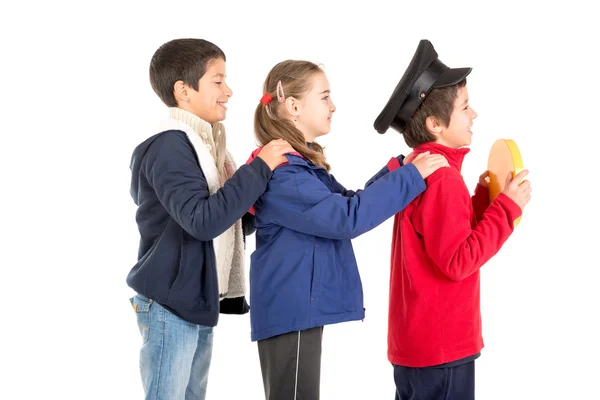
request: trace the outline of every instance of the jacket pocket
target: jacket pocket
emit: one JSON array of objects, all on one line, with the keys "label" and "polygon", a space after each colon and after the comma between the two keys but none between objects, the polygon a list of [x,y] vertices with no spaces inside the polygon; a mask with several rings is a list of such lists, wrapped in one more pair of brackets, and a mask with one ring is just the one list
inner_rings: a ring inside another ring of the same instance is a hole
[{"label": "jacket pocket", "polygon": [[179,256],[175,261],[175,265],[173,265],[171,280],[169,287],[176,290],[181,286],[180,276],[183,275],[182,267],[186,266],[186,252],[187,246],[186,233],[182,230],[179,242]]},{"label": "jacket pocket", "polygon": [[130,303],[131,303],[136,314],[137,322],[139,331],[142,338],[143,344],[147,343],[149,337],[150,319],[150,308],[154,301],[138,294],[130,299]]},{"label": "jacket pocket", "polygon": [[314,300],[318,295],[320,278],[319,274],[320,270],[317,264],[317,252],[318,244],[316,239],[312,249],[311,275],[310,282],[310,301]]},{"label": "jacket pocket", "polygon": [[208,309],[218,307],[218,285],[216,275],[216,268],[214,264],[215,257],[209,242],[203,242],[197,241],[187,234],[183,234],[176,279],[169,289],[168,298],[168,303],[173,306],[176,304],[187,309]]}]

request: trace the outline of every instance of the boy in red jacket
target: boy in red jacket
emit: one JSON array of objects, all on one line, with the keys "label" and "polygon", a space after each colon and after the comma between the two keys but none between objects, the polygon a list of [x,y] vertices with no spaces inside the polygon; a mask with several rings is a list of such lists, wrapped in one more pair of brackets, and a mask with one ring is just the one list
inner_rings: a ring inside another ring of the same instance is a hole
[{"label": "boy in red jacket", "polygon": [[479,269],[496,254],[514,230],[514,223],[529,200],[531,189],[528,180],[519,185],[528,172],[522,170],[490,204],[488,200],[487,173],[482,174],[472,198],[461,176],[461,167],[472,138],[471,126],[477,114],[469,105],[466,80],[471,68],[452,69],[443,64],[429,41],[422,39],[412,60],[387,104],[375,122],[375,129],[384,134],[390,126],[401,133],[414,155],[427,151],[444,155],[451,167],[440,169],[426,179],[427,189],[395,217],[392,250],[388,339],[388,358],[393,365],[397,400],[474,399],[474,362],[483,347],[481,330]]}]

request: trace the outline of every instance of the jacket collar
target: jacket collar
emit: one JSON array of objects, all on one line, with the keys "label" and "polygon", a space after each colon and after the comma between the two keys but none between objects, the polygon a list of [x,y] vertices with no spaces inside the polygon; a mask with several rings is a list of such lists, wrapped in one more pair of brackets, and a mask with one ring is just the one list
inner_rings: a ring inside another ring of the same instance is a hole
[{"label": "jacket collar", "polygon": [[432,154],[440,154],[445,156],[450,166],[456,169],[460,172],[461,170],[463,161],[465,157],[470,151],[470,149],[465,147],[455,149],[433,142],[429,142],[418,146],[413,150],[415,155],[428,151]]}]

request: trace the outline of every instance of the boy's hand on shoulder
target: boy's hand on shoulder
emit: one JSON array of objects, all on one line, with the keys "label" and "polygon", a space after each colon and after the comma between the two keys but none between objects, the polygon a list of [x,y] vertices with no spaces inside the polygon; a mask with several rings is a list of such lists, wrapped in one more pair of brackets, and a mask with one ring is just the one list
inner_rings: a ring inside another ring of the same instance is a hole
[{"label": "boy's hand on shoulder", "polygon": [[512,174],[508,174],[506,181],[506,185],[503,193],[513,200],[522,210],[529,201],[530,201],[531,197],[531,185],[529,181],[524,179],[527,175],[529,171],[527,170],[523,170],[512,179]]},{"label": "boy's hand on shoulder", "polygon": [[[430,154],[430,152],[425,152],[416,156],[411,162],[417,169],[421,175],[423,179],[427,178],[429,176],[440,168],[445,167],[449,167],[448,161],[443,155],[437,154]],[[412,153],[408,155],[412,156]]]},{"label": "boy's hand on shoulder", "polygon": [[268,165],[271,170],[273,170],[278,166],[283,163],[287,162],[287,157],[286,159],[285,154],[290,153],[295,151],[293,147],[286,141],[282,139],[278,139],[270,142],[262,148],[258,156]]}]

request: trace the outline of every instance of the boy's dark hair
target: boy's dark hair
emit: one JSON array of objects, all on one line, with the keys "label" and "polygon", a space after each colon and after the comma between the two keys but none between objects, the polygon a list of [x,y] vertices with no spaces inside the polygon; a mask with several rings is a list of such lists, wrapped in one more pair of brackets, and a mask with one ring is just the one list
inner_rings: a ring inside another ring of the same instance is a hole
[{"label": "boy's dark hair", "polygon": [[433,89],[419,106],[408,122],[404,130],[403,135],[405,141],[410,148],[414,148],[422,144],[435,141],[436,137],[427,131],[426,126],[426,120],[429,116],[433,116],[447,127],[449,124],[458,90],[466,85],[466,78],[455,85],[437,89]]},{"label": "boy's dark hair", "polygon": [[190,86],[195,90],[198,90],[198,82],[205,73],[207,65],[210,61],[221,58],[226,61],[225,53],[216,45],[208,41],[201,39],[176,39],[163,44],[157,49],[152,58],[150,63],[149,74],[151,86],[160,99],[169,107],[177,107],[177,102],[173,94],[175,82],[180,80]]}]

